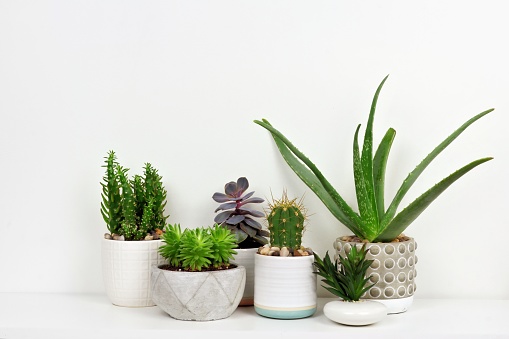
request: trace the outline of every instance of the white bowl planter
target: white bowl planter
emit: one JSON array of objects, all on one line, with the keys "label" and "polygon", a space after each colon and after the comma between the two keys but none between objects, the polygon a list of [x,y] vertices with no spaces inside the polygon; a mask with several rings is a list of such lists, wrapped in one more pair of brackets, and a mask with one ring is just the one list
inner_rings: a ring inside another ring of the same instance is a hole
[{"label": "white bowl planter", "polygon": [[[376,283],[376,285],[363,295],[362,299],[372,299],[387,305],[389,314],[400,313],[404,312],[409,308],[413,301],[413,295],[416,289],[415,280],[417,273],[415,267],[417,260],[415,253],[417,245],[414,239],[410,237],[410,240],[400,242],[382,243],[367,243],[366,247],[369,251],[365,258],[374,261],[366,273],[367,276],[372,276],[371,283]],[[338,254],[344,257],[353,245],[359,246],[362,244],[344,241],[340,237],[335,241],[333,245],[336,250],[336,259]]]},{"label": "white bowl planter", "polygon": [[341,324],[355,326],[362,326],[376,323],[383,319],[387,314],[388,309],[385,305],[376,301],[362,300],[357,302],[339,301],[333,301],[326,304],[323,310],[325,316],[331,320]]},{"label": "white bowl planter", "polygon": [[234,250],[238,253],[234,257],[233,261],[238,265],[243,266],[246,271],[246,282],[244,292],[239,306],[252,306],[254,302],[254,267],[255,255],[258,249],[259,248],[239,249],[238,248]]},{"label": "white bowl planter", "polygon": [[254,301],[255,311],[260,315],[271,318],[282,319],[295,319],[309,317],[315,313],[317,304],[316,285],[316,277],[313,266],[314,256],[290,257],[286,257],[268,256],[257,254],[255,256],[255,280]]},{"label": "white bowl planter", "polygon": [[158,251],[162,243],[162,240],[142,241],[121,241],[102,239],[102,267],[103,277],[107,295],[112,303],[119,306],[136,307],[154,306],[150,289],[151,269],[152,265],[158,265],[166,263],[164,259]]},{"label": "white bowl planter", "polygon": [[244,290],[246,278],[245,268],[241,266],[227,270],[195,272],[175,271],[164,270],[157,266],[152,266],[152,296],[155,304],[175,319],[186,320],[207,321],[227,318],[233,313],[240,303]]}]

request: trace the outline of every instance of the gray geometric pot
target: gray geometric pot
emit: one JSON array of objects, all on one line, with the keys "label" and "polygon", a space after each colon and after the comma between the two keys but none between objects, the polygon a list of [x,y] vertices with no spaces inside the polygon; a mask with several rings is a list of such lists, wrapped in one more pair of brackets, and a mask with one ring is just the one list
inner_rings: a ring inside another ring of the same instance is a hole
[{"label": "gray geometric pot", "polygon": [[[373,299],[383,303],[389,308],[389,314],[405,312],[412,303],[416,286],[415,282],[416,272],[415,266],[417,262],[417,258],[415,254],[417,245],[414,239],[410,238],[409,240],[400,242],[382,243],[367,243],[366,247],[369,251],[366,258],[374,261],[366,273],[367,277],[371,275],[370,283],[376,283],[376,285],[363,295],[362,299]],[[341,237],[336,239],[333,245],[336,251],[336,260],[339,253],[342,257],[349,252],[352,246],[356,246],[360,249],[363,243],[342,241]]]},{"label": "gray geometric pot", "polygon": [[186,320],[207,321],[227,318],[235,311],[243,295],[246,278],[245,269],[242,265],[228,270],[193,272],[182,272],[160,269],[161,266],[152,266],[152,298],[155,304],[175,319]]}]

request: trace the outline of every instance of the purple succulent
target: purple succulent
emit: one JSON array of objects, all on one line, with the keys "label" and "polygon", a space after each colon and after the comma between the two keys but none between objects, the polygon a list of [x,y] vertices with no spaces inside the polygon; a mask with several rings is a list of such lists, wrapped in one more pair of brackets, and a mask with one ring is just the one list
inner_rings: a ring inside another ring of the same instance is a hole
[{"label": "purple succulent", "polygon": [[265,237],[269,236],[268,232],[262,229],[262,225],[252,217],[263,217],[265,213],[245,207],[245,205],[252,203],[261,203],[265,200],[261,198],[253,197],[254,191],[243,195],[249,186],[249,182],[245,177],[241,177],[235,182],[231,181],[225,185],[225,193],[215,192],[212,198],[217,202],[222,204],[214,212],[224,211],[216,215],[214,222],[229,229],[237,238],[237,244],[242,248],[257,247],[269,243]]}]

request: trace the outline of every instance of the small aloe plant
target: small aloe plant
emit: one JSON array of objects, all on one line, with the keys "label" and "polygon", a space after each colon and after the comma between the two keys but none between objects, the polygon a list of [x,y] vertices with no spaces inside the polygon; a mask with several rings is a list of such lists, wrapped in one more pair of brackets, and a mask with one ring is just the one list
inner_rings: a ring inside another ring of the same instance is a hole
[{"label": "small aloe plant", "polygon": [[234,249],[236,246],[235,238],[231,232],[217,224],[211,227],[181,230],[179,223],[174,225],[167,225],[162,236],[163,244],[159,249],[160,254],[167,259],[173,269],[188,271],[195,271],[223,269],[229,267],[230,261],[236,253]]},{"label": "small aloe plant", "polygon": [[389,242],[395,239],[443,192],[453,183],[469,171],[481,164],[493,159],[489,157],[478,159],[461,168],[444,179],[425,192],[400,212],[396,214],[398,208],[405,195],[427,166],[451,143],[468,127],[482,117],[494,110],[490,108],[468,120],[443,141],[430,153],[421,162],[404,180],[388,208],[386,208],[384,199],[386,166],[390,150],[396,133],[391,127],[386,133],[373,156],[373,125],[376,106],[379,94],[388,76],[387,75],[380,84],[374,96],[364,136],[362,152],[359,147],[358,136],[361,124],[357,127],[354,138],[353,151],[354,177],[358,209],[359,213],[353,210],[323,175],[320,170],[281,133],[266,120],[255,120],[254,122],[270,131],[281,154],[289,166],[297,175],[318,197],[336,218],[348,228],[357,236],[370,242]]},{"label": "small aloe plant", "polygon": [[368,251],[365,243],[360,250],[356,246],[352,246],[350,252],[344,257],[339,255],[338,261],[332,262],[327,251],[323,260],[315,253],[315,262],[312,264],[318,269],[315,273],[324,279],[320,280],[326,284],[321,286],[330,292],[346,301],[359,301],[363,294],[376,284],[367,285],[371,277],[366,277],[366,272],[374,260],[366,260],[366,255]]}]

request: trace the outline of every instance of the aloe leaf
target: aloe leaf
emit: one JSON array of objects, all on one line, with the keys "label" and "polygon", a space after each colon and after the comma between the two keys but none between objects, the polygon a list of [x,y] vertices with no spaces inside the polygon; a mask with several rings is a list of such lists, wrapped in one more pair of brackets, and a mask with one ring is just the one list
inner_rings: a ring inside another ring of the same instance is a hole
[{"label": "aloe leaf", "polygon": [[396,130],[389,128],[384,137],[380,143],[375,154],[373,161],[373,170],[374,186],[375,198],[377,205],[377,209],[379,217],[379,220],[382,220],[385,212],[385,179],[386,167],[390,150],[396,134]]},{"label": "aloe leaf", "polygon": [[375,221],[372,208],[366,187],[366,182],[364,174],[364,168],[362,165],[358,142],[358,133],[360,128],[359,124],[354,135],[353,156],[353,167],[355,187],[358,206],[361,217],[366,227],[366,229],[361,230],[363,239],[373,240],[376,235],[376,229],[372,226],[375,225]]},{"label": "aloe leaf", "polygon": [[419,176],[432,161],[435,158],[467,128],[473,123],[482,117],[493,111],[495,109],[490,109],[476,115],[467,121],[437,146],[406,178],[399,189],[390,205],[385,215],[381,225],[381,230],[384,230],[391,221],[396,213],[398,207],[405,195]]},{"label": "aloe leaf", "polygon": [[393,240],[405,230],[429,205],[443,192],[453,183],[465,174],[474,168],[483,163],[493,159],[494,158],[488,157],[489,158],[484,158],[474,161],[458,170],[447,177],[434,186],[419,197],[404,209],[390,222],[386,228],[375,241],[380,241],[385,242]]},{"label": "aloe leaf", "polygon": [[371,210],[367,216],[368,219],[364,221],[375,233],[379,223],[376,199],[374,188],[373,167],[373,131],[374,117],[378,98],[383,86],[389,75],[387,75],[378,86],[372,101],[368,121],[365,132],[361,158],[361,161],[364,179],[366,195],[362,198]]},{"label": "aloe leaf", "polygon": [[337,219],[351,230],[356,235],[361,236],[360,230],[364,224],[360,218],[342,198],[335,190],[332,186],[323,176],[313,163],[290,142],[283,134],[273,127],[266,119],[262,121],[255,120],[254,122],[268,130],[272,135],[275,142],[281,154],[289,166],[296,174],[317,196]]}]

